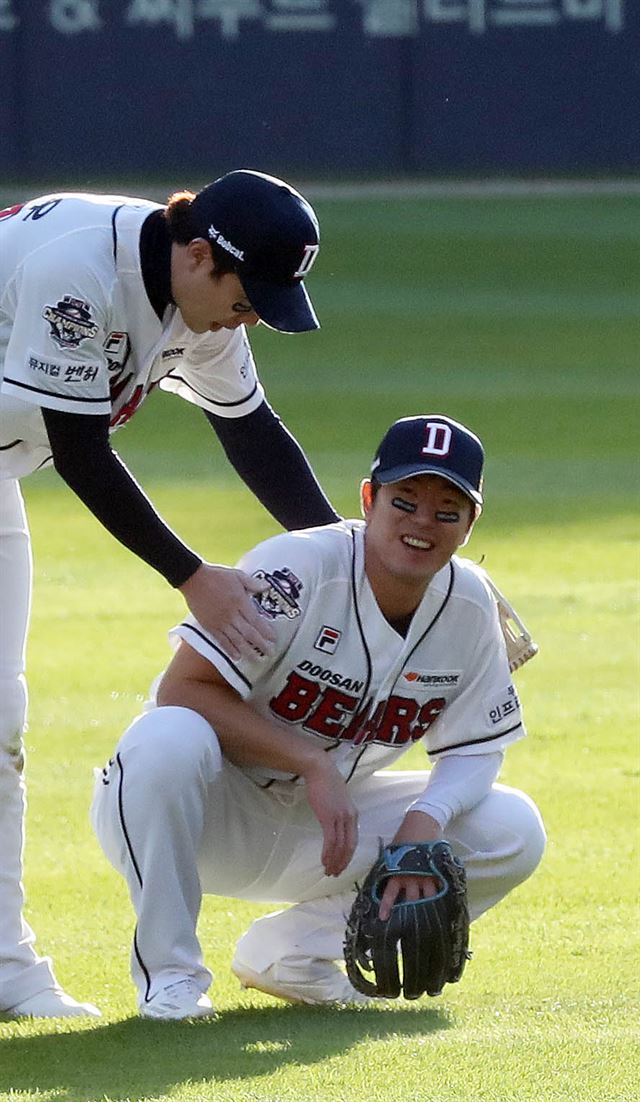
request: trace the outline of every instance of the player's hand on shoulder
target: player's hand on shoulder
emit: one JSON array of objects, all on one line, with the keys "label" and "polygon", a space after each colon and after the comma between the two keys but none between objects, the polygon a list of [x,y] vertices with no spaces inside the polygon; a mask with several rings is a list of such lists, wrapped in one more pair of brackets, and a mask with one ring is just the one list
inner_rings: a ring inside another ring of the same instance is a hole
[{"label": "player's hand on shoulder", "polygon": [[190,610],[199,622],[215,639],[232,659],[253,657],[256,649],[267,655],[271,653],[276,636],[271,624],[260,614],[252,596],[265,590],[268,584],[237,569],[203,562],[195,572],[180,588]]}]

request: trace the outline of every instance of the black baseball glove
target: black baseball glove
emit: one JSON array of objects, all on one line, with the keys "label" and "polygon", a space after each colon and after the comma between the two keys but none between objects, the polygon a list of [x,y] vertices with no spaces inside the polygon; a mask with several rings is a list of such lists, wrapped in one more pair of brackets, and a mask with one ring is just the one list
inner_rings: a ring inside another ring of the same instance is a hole
[{"label": "black baseball glove", "polygon": [[[449,842],[442,841],[408,844],[393,844],[381,850],[378,858],[358,892],[347,922],[344,945],[344,952],[347,974],[354,988],[370,996],[397,998],[402,991],[406,999],[416,999],[424,993],[433,996],[440,994],[444,984],[458,981],[470,956],[468,949],[469,919],[466,898],[466,878],[463,864],[453,855]],[[387,920],[381,921],[377,915],[387,880],[396,876],[433,877],[437,883],[436,895],[412,901],[401,899],[395,903]],[[398,957],[399,947],[402,954],[402,982],[399,975]],[[364,972],[373,974],[370,980]]]}]

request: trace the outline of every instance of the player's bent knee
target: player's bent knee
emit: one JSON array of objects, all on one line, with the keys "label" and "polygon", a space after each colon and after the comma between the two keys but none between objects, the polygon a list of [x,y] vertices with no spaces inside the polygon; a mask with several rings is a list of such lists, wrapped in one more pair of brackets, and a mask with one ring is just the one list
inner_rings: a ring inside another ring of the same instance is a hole
[{"label": "player's bent knee", "polygon": [[515,863],[512,872],[515,882],[520,883],[529,877],[537,868],[543,856],[546,845],[546,833],[540,813],[534,802],[525,794],[520,792],[513,795],[518,798],[514,803],[512,823],[520,838],[521,842]]},{"label": "player's bent knee", "polygon": [[131,766],[134,762],[144,774],[147,785],[162,786],[166,784],[175,787],[181,783],[190,783],[197,775],[209,783],[222,768],[222,755],[217,736],[208,722],[200,715],[191,709],[175,706],[164,706],[153,709],[134,720],[120,741],[117,751]]}]

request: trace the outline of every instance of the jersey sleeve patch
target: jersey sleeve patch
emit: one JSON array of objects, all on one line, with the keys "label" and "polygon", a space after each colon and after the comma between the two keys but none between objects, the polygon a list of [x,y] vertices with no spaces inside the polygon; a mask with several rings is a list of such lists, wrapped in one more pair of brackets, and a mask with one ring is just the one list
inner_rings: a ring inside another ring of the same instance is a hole
[{"label": "jersey sleeve patch", "polygon": [[304,585],[289,567],[285,566],[272,571],[260,569],[254,572],[253,576],[257,579],[268,583],[268,588],[263,592],[254,596],[254,600],[258,607],[260,613],[265,617],[272,620],[283,616],[289,619],[300,617],[301,610],[298,601]]},{"label": "jersey sleeve patch", "polygon": [[90,304],[83,300],[68,294],[52,304],[46,304],[42,312],[42,317],[48,322],[50,329],[49,335],[53,343],[60,349],[76,349],[85,341],[93,339],[97,335],[99,327],[93,319]]}]

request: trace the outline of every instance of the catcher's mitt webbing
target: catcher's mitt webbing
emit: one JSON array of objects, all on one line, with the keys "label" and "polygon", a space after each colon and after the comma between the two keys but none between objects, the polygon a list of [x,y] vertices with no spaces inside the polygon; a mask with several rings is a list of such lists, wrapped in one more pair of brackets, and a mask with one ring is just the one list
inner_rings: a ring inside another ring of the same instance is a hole
[{"label": "catcher's mitt webbing", "polygon": [[[345,964],[350,981],[357,990],[372,996],[397,998],[402,991],[406,999],[415,999],[423,994],[438,995],[445,984],[459,981],[469,956],[468,947],[469,919],[466,901],[466,879],[463,865],[453,854],[448,842],[441,840],[436,842],[392,845],[381,849],[379,857],[358,892],[347,922],[344,946]],[[402,899],[395,903],[387,921],[379,920],[379,906],[386,883],[390,876],[432,877],[437,883],[437,894],[413,901]],[[398,956],[400,950],[402,958],[402,980],[400,976]]]}]

